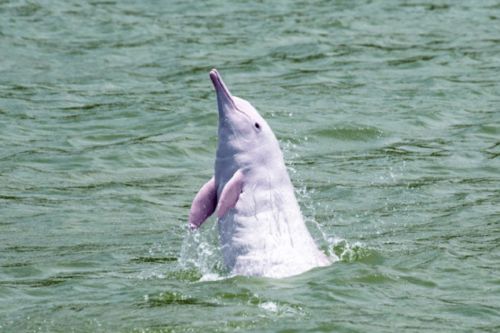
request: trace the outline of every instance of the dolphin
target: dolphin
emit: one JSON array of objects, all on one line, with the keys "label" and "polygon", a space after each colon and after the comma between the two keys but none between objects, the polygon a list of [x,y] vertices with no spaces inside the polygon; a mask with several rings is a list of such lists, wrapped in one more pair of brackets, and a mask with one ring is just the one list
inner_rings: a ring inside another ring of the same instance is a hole
[{"label": "dolphin", "polygon": [[284,161],[278,141],[268,124],[248,101],[232,95],[215,68],[209,74],[216,92],[218,109],[218,143],[215,164],[215,174],[199,191],[194,198],[189,215],[189,225],[192,230],[199,228],[215,211],[218,221],[218,227],[221,249],[225,264],[232,274],[237,275],[278,278],[297,275],[313,268],[331,264],[330,259],[318,249],[305,224]]}]

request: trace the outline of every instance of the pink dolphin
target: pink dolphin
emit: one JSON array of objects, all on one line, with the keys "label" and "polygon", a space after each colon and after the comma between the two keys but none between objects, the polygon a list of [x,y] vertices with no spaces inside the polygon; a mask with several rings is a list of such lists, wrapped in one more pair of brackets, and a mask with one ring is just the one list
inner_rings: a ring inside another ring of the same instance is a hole
[{"label": "pink dolphin", "polygon": [[232,274],[239,275],[272,277],[277,278],[296,275],[319,266],[326,266],[331,263],[330,259],[318,249],[303,220],[277,139],[267,123],[249,102],[232,95],[226,86],[217,70],[213,69],[209,74],[216,91],[219,117],[218,136],[218,144],[215,163],[215,175],[199,190],[192,203],[189,218],[189,224],[192,229],[200,227],[205,220],[215,212],[218,218],[219,237],[225,263]]}]

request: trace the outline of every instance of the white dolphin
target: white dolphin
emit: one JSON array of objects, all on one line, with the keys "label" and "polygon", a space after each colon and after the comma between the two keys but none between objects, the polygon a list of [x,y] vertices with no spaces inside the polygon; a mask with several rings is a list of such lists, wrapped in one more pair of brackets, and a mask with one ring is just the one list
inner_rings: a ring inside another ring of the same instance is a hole
[{"label": "white dolphin", "polygon": [[326,266],[331,263],[330,259],[318,249],[305,224],[289,177],[277,139],[269,126],[249,102],[231,95],[218,72],[214,68],[209,74],[216,91],[219,117],[218,142],[215,165],[215,175],[199,190],[192,203],[189,218],[189,224],[192,229],[197,229],[215,211],[218,218],[219,236],[225,264],[233,275],[261,276],[277,278],[296,275],[319,266]]}]

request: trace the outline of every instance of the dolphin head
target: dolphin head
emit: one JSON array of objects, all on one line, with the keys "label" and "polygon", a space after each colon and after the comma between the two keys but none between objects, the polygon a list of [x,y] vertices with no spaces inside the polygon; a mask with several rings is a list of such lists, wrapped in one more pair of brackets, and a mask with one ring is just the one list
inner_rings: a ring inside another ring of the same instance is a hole
[{"label": "dolphin head", "polygon": [[265,153],[275,149],[279,145],[270,127],[253,106],[247,101],[232,95],[215,68],[210,73],[210,77],[216,91],[219,117],[218,136],[218,146],[217,155],[223,157],[223,156],[234,155],[252,151],[253,155],[260,155],[265,156]]}]

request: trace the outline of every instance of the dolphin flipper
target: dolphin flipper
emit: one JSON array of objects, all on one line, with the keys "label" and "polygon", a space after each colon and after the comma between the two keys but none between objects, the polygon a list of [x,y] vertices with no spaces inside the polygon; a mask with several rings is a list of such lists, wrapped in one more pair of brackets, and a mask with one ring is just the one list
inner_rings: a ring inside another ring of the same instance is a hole
[{"label": "dolphin flipper", "polygon": [[215,179],[213,176],[207,183],[203,185],[194,198],[192,203],[189,215],[189,225],[192,230],[199,228],[205,221],[215,210],[217,203],[217,195],[216,188]]},{"label": "dolphin flipper", "polygon": [[218,219],[222,217],[227,213],[227,211],[235,206],[243,187],[244,180],[244,176],[242,170],[237,170],[226,184],[223,189],[219,200],[216,209]]}]

